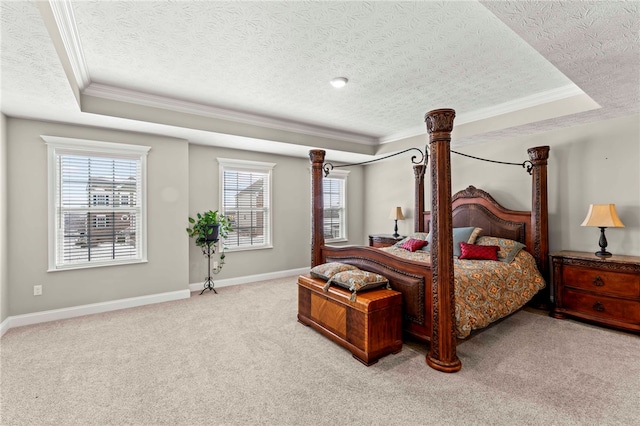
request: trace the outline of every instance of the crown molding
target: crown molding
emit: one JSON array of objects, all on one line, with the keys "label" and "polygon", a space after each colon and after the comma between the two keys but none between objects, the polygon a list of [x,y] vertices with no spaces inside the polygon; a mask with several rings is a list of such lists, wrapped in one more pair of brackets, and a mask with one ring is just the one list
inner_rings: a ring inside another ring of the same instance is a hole
[{"label": "crown molding", "polygon": [[379,144],[379,138],[375,136],[333,129],[327,127],[309,124],[257,114],[254,114],[160,96],[98,83],[93,83],[85,59],[71,3],[67,0],[48,0],[79,90],[83,95],[92,96],[117,101],[179,112],[269,128],[271,129],[291,132],[361,144],[375,146]]},{"label": "crown molding", "polygon": [[491,118],[497,116],[515,112],[529,108],[534,107],[584,94],[584,93],[576,84],[570,84],[564,86],[524,97],[486,108],[477,110],[466,114],[461,114],[456,121],[457,125],[465,124]]},{"label": "crown molding", "polygon": [[374,146],[379,143],[379,139],[373,136],[337,130],[325,127],[302,123],[294,121],[234,110],[161,96],[99,83],[93,82],[83,91],[83,95],[92,96],[110,100],[184,113],[194,115],[265,127],[277,130],[287,131],[315,136],[323,137]]},{"label": "crown molding", "polygon": [[74,75],[78,88],[81,91],[90,85],[91,81],[88,68],[85,60],[72,7],[70,2],[65,0],[49,0],[49,4],[51,8],[55,21]]},{"label": "crown molding", "polygon": [[[570,84],[558,88],[538,93],[511,101],[463,114],[457,115],[455,121],[456,126],[488,119],[557,101],[586,94],[576,85]],[[425,125],[413,127],[402,132],[396,133],[380,139],[380,144],[388,143],[412,137],[423,135],[427,133]]]}]

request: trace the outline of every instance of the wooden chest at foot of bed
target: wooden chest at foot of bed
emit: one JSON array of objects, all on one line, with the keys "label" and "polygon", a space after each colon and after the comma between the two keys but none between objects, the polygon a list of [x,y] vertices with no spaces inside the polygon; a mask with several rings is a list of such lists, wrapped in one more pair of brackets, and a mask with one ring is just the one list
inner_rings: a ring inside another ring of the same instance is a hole
[{"label": "wooden chest at foot of bed", "polygon": [[355,302],[350,302],[351,292],[333,285],[325,293],[323,289],[325,281],[301,275],[298,279],[298,319],[301,323],[310,326],[331,340],[349,350],[354,357],[366,365],[374,364],[382,357],[391,353],[398,353],[402,348],[402,294],[393,290],[379,289],[358,293]]}]

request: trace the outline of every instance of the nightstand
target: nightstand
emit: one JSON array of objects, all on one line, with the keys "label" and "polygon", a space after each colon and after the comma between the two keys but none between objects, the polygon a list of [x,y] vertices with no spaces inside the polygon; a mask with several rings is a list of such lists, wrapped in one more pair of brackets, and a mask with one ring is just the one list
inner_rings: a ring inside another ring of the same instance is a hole
[{"label": "nightstand", "polygon": [[553,273],[554,306],[551,315],[556,318],[574,317],[601,325],[622,329],[627,331],[640,332],[640,257],[633,256],[615,255],[605,258],[601,258],[592,253],[565,251],[551,254]]},{"label": "nightstand", "polygon": [[405,238],[407,236],[400,236],[396,238],[390,234],[374,234],[369,236],[369,246],[374,247],[387,247],[393,245],[398,242]]}]

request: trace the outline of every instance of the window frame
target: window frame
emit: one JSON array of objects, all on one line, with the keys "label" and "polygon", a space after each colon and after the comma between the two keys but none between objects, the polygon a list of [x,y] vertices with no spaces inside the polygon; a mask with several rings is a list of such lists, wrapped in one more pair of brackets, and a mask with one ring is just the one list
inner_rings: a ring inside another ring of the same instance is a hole
[{"label": "window frame", "polygon": [[[336,170],[334,169],[329,172],[328,176],[323,176],[323,213],[326,212],[327,208],[324,204],[325,191],[326,185],[324,184],[324,180],[327,179],[342,180],[342,187],[341,202],[343,214],[340,221],[341,236],[334,238],[325,238],[325,242],[329,243],[346,242],[348,241],[348,232],[347,219],[348,215],[347,196],[347,184],[350,171],[346,170]],[[323,235],[324,233],[324,222],[323,224]]]},{"label": "window frame", "polygon": [[[53,136],[41,135],[47,146],[48,166],[48,272],[142,263],[147,263],[147,157],[151,147],[147,146]],[[60,215],[60,211],[57,198],[60,180],[58,165],[58,156],[65,154],[60,152],[72,152],[89,157],[93,154],[101,157],[121,157],[138,160],[140,167],[140,181],[137,186],[139,190],[139,215],[136,230],[137,254],[134,258],[124,259],[98,260],[73,263],[66,263],[59,259],[58,241],[59,235],[57,225]]]},{"label": "window frame", "polygon": [[276,163],[261,162],[257,161],[243,160],[224,158],[217,158],[219,166],[219,200],[220,212],[226,215],[226,208],[224,200],[224,175],[225,171],[232,171],[250,173],[262,173],[266,175],[268,179],[268,186],[267,193],[268,201],[266,226],[263,244],[255,245],[247,245],[231,246],[226,244],[226,239],[222,242],[224,245],[224,250],[230,252],[235,252],[253,250],[269,249],[273,248],[273,173]]}]

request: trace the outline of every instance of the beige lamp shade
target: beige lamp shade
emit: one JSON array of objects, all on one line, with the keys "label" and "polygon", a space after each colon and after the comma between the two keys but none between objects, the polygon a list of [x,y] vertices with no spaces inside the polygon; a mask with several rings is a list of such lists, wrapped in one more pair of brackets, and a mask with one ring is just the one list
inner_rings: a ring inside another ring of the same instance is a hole
[{"label": "beige lamp shade", "polygon": [[591,204],[587,215],[581,226],[604,227],[624,227],[624,225],[619,218],[615,208],[615,204]]},{"label": "beige lamp shade", "polygon": [[389,219],[398,220],[403,220],[405,219],[403,215],[401,207],[393,207],[391,211],[389,217]]}]

